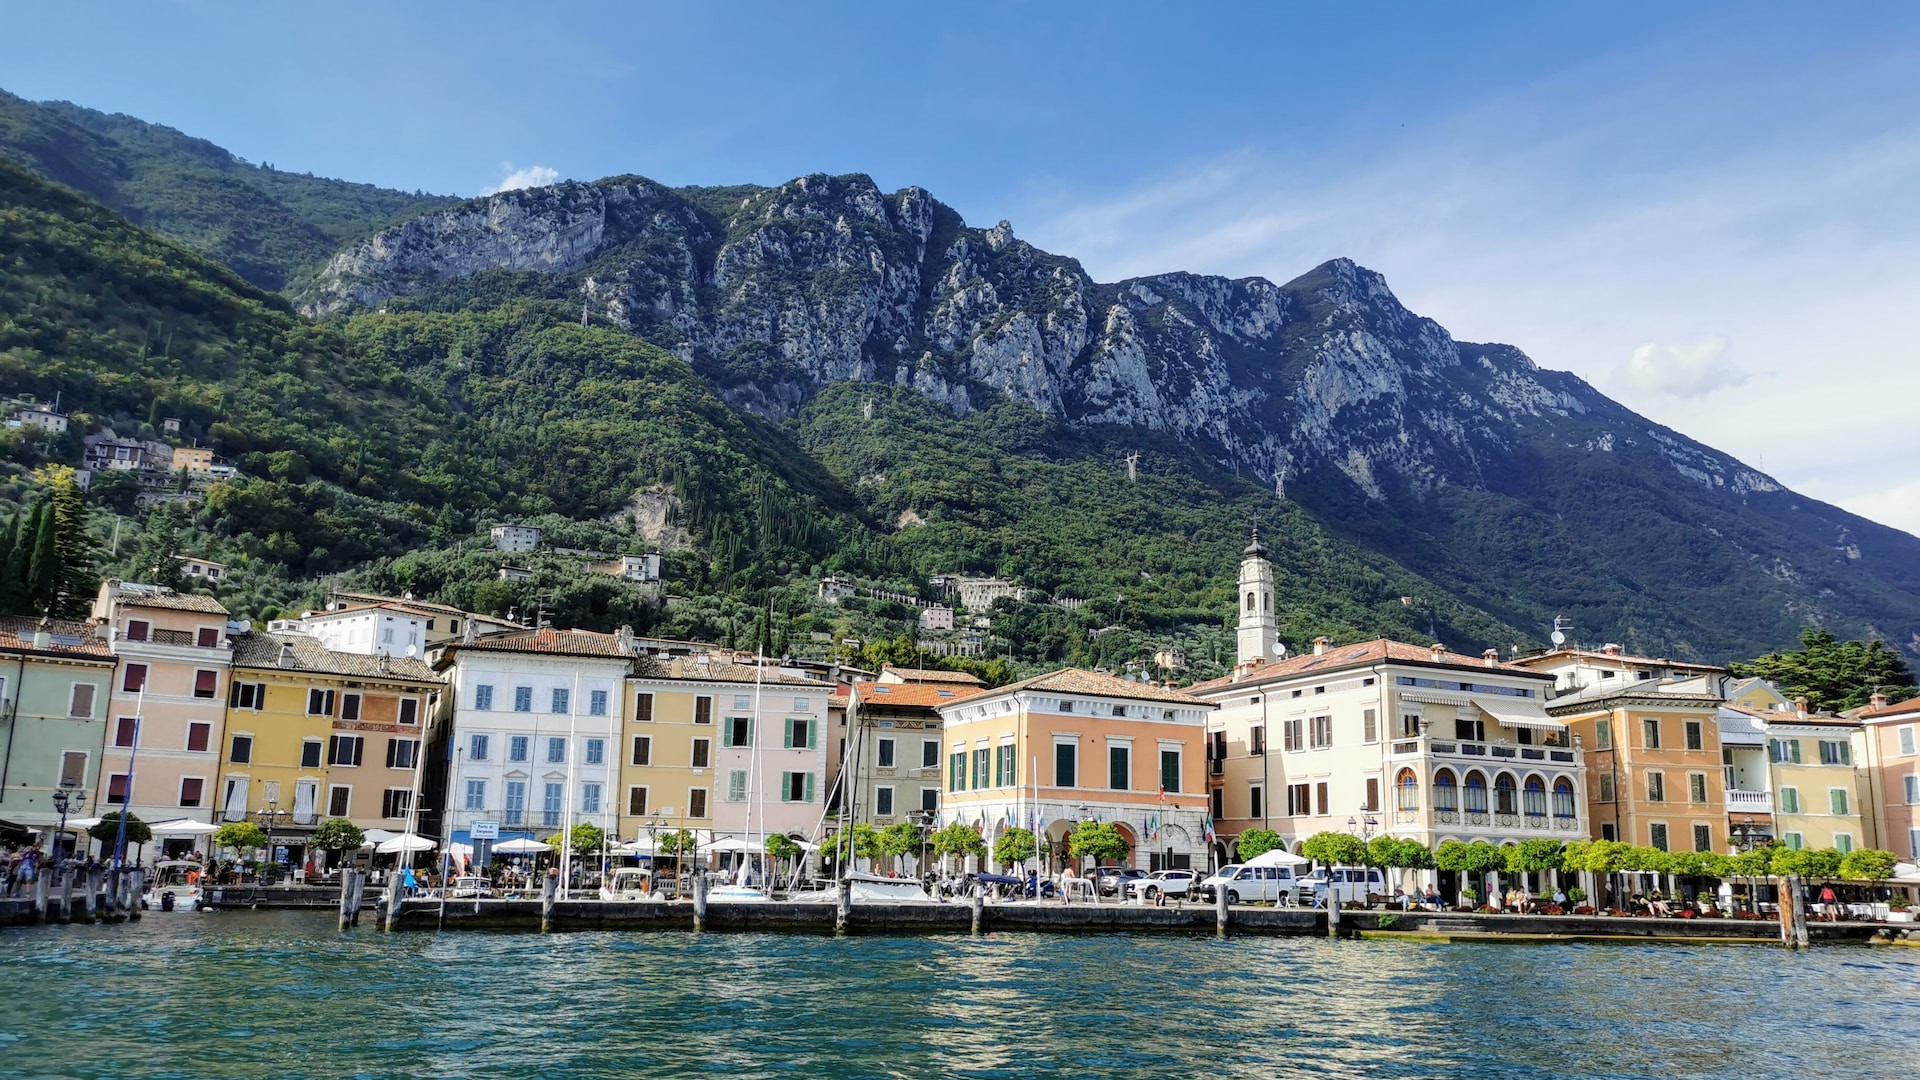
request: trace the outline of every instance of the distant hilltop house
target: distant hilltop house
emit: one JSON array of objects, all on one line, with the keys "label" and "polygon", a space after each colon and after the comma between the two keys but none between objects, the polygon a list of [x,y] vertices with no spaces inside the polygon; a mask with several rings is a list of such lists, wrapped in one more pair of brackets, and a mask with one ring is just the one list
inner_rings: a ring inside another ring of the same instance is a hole
[{"label": "distant hilltop house", "polygon": [[1177,671],[1184,670],[1187,666],[1187,659],[1182,651],[1171,649],[1157,650],[1153,655],[1153,663],[1159,668],[1169,671]]},{"label": "distant hilltop house", "polygon": [[498,579],[502,581],[517,581],[528,580],[534,577],[533,571],[527,568],[509,564],[502,564],[498,570]]},{"label": "distant hilltop house", "polygon": [[52,434],[65,434],[69,429],[69,418],[64,414],[46,406],[34,406],[20,410],[9,417],[6,423],[9,428],[19,429],[28,428],[36,428]]},{"label": "distant hilltop house", "polygon": [[939,604],[934,604],[923,610],[919,618],[919,628],[923,631],[949,631],[955,628],[953,608]]},{"label": "distant hilltop house", "polygon": [[629,554],[617,556],[610,561],[593,564],[593,569],[599,572],[619,577],[627,581],[646,584],[657,583],[662,580],[662,556],[657,551],[643,554]]},{"label": "distant hilltop house", "polygon": [[1026,592],[1024,588],[1011,581],[995,577],[963,577],[955,576],[947,579],[950,588],[957,597],[960,606],[972,611],[984,610],[991,607],[998,599],[1010,597],[1016,600],[1024,600]]},{"label": "distant hilltop house", "polygon": [[513,524],[494,525],[490,530],[490,536],[497,551],[512,553],[533,551],[538,548],[541,542],[542,530],[536,527]]},{"label": "distant hilltop house", "polygon": [[823,601],[836,603],[842,600],[856,596],[858,591],[851,579],[837,576],[829,576],[821,581],[817,589],[817,597]]},{"label": "distant hilltop house", "polygon": [[189,578],[198,578],[215,583],[224,580],[228,572],[225,564],[211,560],[193,556],[175,555],[174,559],[182,564],[182,573]]},{"label": "distant hilltop house", "polygon": [[173,490],[179,473],[186,473],[191,491],[199,491],[212,482],[233,479],[241,474],[236,467],[219,459],[210,447],[175,447],[161,440],[124,438],[109,429],[83,438],[82,463],[84,482],[90,484],[93,474],[118,471],[132,473],[146,490],[140,497],[142,504],[181,500],[192,496]]}]

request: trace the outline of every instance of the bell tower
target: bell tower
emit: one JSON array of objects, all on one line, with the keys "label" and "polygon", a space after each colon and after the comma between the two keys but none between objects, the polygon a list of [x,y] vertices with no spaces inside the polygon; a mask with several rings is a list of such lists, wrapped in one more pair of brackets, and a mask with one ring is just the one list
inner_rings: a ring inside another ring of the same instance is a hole
[{"label": "bell tower", "polygon": [[1275,572],[1255,526],[1250,543],[1244,551],[1239,571],[1237,594],[1240,612],[1238,626],[1238,664],[1243,665],[1274,658],[1273,648],[1277,639],[1277,623],[1274,607]]}]

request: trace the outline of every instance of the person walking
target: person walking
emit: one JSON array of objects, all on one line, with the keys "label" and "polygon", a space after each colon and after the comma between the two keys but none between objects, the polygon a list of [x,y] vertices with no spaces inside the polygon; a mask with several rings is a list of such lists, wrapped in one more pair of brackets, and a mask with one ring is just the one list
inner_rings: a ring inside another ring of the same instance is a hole
[{"label": "person walking", "polygon": [[1830,883],[1822,886],[1819,898],[1821,913],[1827,921],[1832,922],[1837,921],[1838,907],[1836,895]]}]

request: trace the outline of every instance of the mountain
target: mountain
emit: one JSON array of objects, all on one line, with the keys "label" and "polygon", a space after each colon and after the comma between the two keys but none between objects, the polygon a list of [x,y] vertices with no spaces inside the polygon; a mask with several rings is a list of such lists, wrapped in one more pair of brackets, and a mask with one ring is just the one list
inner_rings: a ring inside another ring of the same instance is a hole
[{"label": "mountain", "polygon": [[670,189],[636,176],[506,193],[433,212],[346,246],[294,295],[311,315],[384,308],[481,309],[518,296],[580,307],[584,316],[675,351],[735,405],[791,424],[827,386],[871,381],[916,390],[960,418],[1011,399],[1077,432],[1120,441],[1167,438],[1264,485],[1284,476],[1285,497],[1349,542],[1380,553],[1506,624],[1542,633],[1556,613],[1571,616],[1580,636],[1678,656],[1727,659],[1787,641],[1809,621],[1920,648],[1920,540],[1794,493],[1758,471],[1633,413],[1573,376],[1543,369],[1513,346],[1465,343],[1401,306],[1379,274],[1338,259],[1285,284],[1177,273],[1099,284],[1075,262],[1020,241],[1007,223],[975,229],[918,187],[885,194],[864,176],[807,176],[773,188]]},{"label": "mountain", "polygon": [[132,220],[221,261],[256,286],[270,291],[282,288],[298,270],[318,264],[339,247],[381,227],[450,204],[457,200],[287,172],[247,162],[206,140],[120,114],[107,114],[63,102],[32,102],[0,90],[0,154],[96,198]]}]

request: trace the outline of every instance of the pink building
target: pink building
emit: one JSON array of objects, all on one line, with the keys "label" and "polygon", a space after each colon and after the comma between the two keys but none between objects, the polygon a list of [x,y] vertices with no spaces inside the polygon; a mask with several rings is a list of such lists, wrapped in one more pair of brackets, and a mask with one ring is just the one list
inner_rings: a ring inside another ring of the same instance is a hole
[{"label": "pink building", "polygon": [[108,702],[106,743],[95,804],[102,813],[126,804],[137,817],[150,823],[179,818],[212,821],[231,660],[226,608],[212,597],[181,593],[162,587],[109,580],[103,584],[92,611],[120,662]]},{"label": "pink building", "polygon": [[1869,707],[1851,715],[1862,724],[1863,751],[1860,755],[1866,775],[1866,828],[1869,846],[1892,851],[1902,861],[1913,862],[1920,857],[1920,698],[1889,706],[1884,696],[1876,695]]}]

